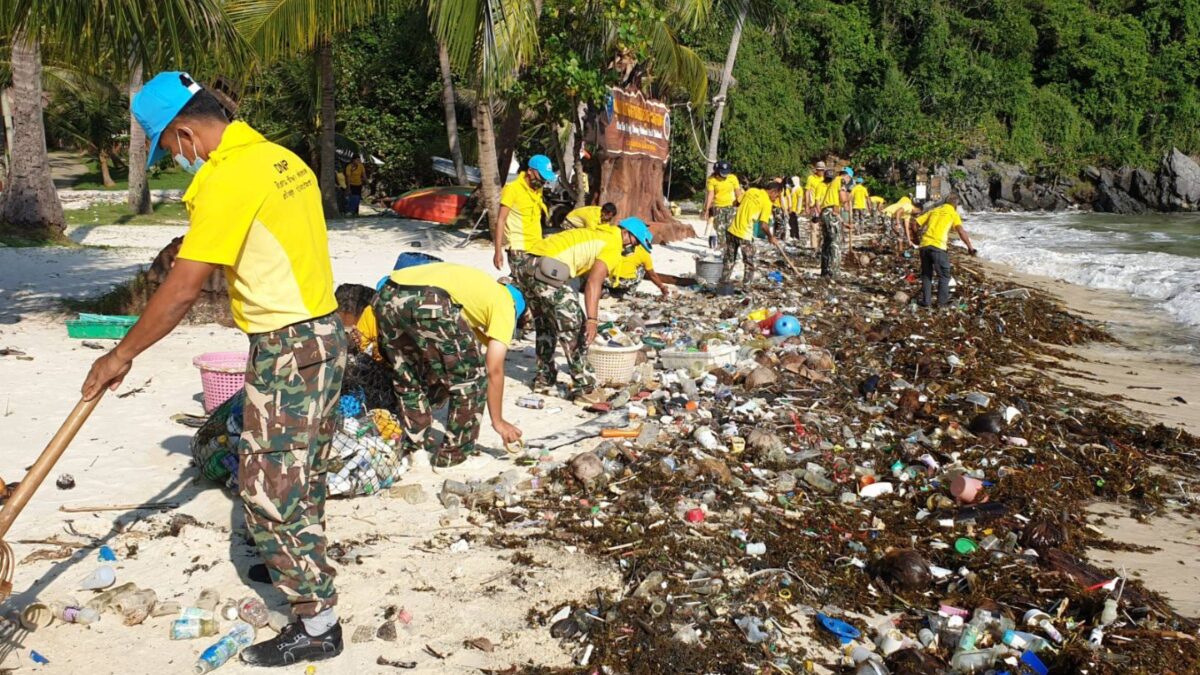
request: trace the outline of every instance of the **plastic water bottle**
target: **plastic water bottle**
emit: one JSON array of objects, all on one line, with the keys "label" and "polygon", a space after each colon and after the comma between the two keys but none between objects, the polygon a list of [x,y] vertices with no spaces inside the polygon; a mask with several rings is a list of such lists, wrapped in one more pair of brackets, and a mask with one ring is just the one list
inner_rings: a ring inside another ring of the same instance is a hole
[{"label": "plastic water bottle", "polygon": [[50,609],[55,619],[68,623],[91,624],[100,619],[100,614],[97,610],[90,608],[81,608],[76,601],[72,601],[64,603],[50,603]]},{"label": "plastic water bottle", "polygon": [[269,620],[269,613],[267,608],[260,598],[253,597],[247,597],[242,599],[238,605],[238,617],[243,621],[257,628],[261,628],[267,625]]},{"label": "plastic water bottle", "polygon": [[827,478],[815,472],[806,469],[801,474],[802,479],[810,486],[824,493],[832,493],[836,487],[834,483]]},{"label": "plastic water bottle", "polygon": [[205,650],[198,659],[194,668],[195,675],[202,675],[218,668],[224,664],[243,649],[253,643],[255,638],[255,631],[254,627],[244,622],[237,622],[232,627],[222,638]]},{"label": "plastic water bottle", "polygon": [[178,618],[171,623],[170,638],[174,640],[191,639],[215,635],[217,631],[217,622],[211,611],[193,607],[184,609]]}]

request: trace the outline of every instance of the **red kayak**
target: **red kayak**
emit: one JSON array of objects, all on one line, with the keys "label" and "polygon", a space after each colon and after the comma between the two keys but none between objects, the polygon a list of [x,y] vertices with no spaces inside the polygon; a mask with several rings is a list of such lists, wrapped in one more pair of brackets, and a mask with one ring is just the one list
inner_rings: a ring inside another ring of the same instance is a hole
[{"label": "red kayak", "polygon": [[441,224],[450,224],[455,223],[474,188],[458,186],[442,186],[415,190],[404,194],[394,201],[392,208],[396,215],[406,218],[429,221]]}]

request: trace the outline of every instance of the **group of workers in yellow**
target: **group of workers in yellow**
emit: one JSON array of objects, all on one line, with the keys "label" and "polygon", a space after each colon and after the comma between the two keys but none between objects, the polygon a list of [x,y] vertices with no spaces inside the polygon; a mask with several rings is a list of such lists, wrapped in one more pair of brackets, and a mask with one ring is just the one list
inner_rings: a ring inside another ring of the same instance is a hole
[{"label": "group of workers in yellow", "polygon": [[849,166],[837,170],[818,160],[804,183],[797,175],[786,181],[778,177],[765,181],[760,187],[745,189],[727,161],[718,161],[707,181],[704,208],[709,247],[716,250],[723,240],[723,267],[719,292],[726,291],[739,255],[745,266],[744,282],[748,287],[755,275],[754,240],[760,235],[777,247],[782,239],[802,240],[802,223],[808,222],[808,247],[819,252],[822,276],[835,279],[840,275],[843,250],[849,253],[856,227],[864,228],[874,222],[892,243],[898,256],[911,248],[921,249],[922,306],[931,305],[931,283],[935,272],[939,279],[938,304],[947,305],[950,268],[946,250],[949,231],[958,232],[972,256],[976,253],[957,213],[958,196],[952,195],[941,205],[924,213],[908,194],[889,206],[879,195],[871,195],[862,178]]}]

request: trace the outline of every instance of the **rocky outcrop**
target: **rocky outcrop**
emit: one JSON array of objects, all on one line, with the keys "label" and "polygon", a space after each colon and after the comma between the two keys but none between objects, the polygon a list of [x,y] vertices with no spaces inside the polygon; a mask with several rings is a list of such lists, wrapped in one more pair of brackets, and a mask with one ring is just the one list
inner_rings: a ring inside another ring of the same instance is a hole
[{"label": "rocky outcrop", "polygon": [[1158,184],[1161,209],[1173,211],[1192,211],[1200,208],[1200,164],[1176,148],[1164,154],[1159,166]]},{"label": "rocky outcrop", "polygon": [[1032,175],[1019,165],[980,159],[963,159],[955,165],[939,165],[934,173],[947,181],[951,190],[958,193],[965,208],[972,211],[998,210],[1005,211],[1055,211],[1073,207],[1120,214],[1137,214],[1152,211],[1200,211],[1200,164],[1184,153],[1174,148],[1164,154],[1156,172],[1144,168],[1124,167],[1116,169],[1086,167],[1077,179],[1049,178]]}]

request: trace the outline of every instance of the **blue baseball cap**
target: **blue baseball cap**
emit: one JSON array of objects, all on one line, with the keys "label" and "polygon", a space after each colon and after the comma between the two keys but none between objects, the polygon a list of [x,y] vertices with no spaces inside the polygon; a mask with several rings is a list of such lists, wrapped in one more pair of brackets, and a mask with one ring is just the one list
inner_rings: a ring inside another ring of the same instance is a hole
[{"label": "blue baseball cap", "polygon": [[531,156],[528,164],[529,168],[536,170],[546,182],[555,182],[558,175],[554,172],[550,158],[541,154]]},{"label": "blue baseball cap", "polygon": [[652,250],[652,242],[653,236],[645,222],[641,219],[637,217],[628,217],[618,222],[618,227],[627,231],[637,240],[640,245],[648,251]]},{"label": "blue baseball cap", "polygon": [[145,84],[131,102],[132,113],[151,141],[146,165],[148,169],[166,154],[159,144],[162,133],[194,95],[203,89],[188,73],[180,71],[161,72]]},{"label": "blue baseball cap", "polygon": [[518,322],[526,310],[527,304],[523,294],[514,284],[504,284],[512,298],[514,305],[514,312],[515,318]]}]

